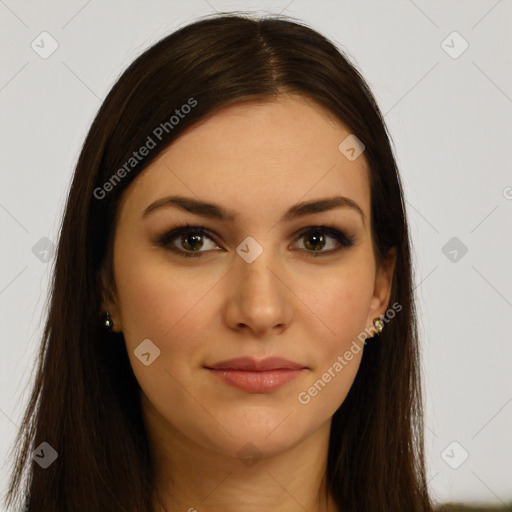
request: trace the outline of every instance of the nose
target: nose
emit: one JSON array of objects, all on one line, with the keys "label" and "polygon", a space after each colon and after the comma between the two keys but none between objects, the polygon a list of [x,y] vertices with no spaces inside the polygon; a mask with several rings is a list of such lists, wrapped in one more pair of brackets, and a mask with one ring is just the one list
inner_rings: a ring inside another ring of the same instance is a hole
[{"label": "nose", "polygon": [[247,330],[252,331],[253,335],[259,337],[278,332],[284,331],[290,323],[293,311],[292,304],[293,295],[282,267],[276,259],[271,257],[270,250],[265,250],[252,264],[239,257],[234,264],[235,268],[228,274],[229,281],[227,285],[228,292],[225,308],[225,320],[230,327],[235,330]]}]

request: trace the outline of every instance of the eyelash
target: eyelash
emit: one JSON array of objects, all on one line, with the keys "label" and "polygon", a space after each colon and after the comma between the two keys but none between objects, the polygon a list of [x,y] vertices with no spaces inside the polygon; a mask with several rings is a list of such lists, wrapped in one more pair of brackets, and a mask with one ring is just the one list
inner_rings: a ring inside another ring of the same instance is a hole
[{"label": "eyelash", "polygon": [[[209,251],[187,252],[180,249],[171,244],[178,236],[184,234],[197,234],[210,239],[215,242],[214,238],[209,231],[202,227],[198,226],[194,226],[187,224],[182,224],[165,233],[158,238],[155,243],[158,246],[162,246],[175,253],[183,257],[202,257],[202,254]],[[304,230],[297,236],[297,241],[309,234],[320,232],[328,235],[336,240],[340,244],[336,249],[332,249],[328,251],[319,251],[317,252],[305,250],[307,257],[311,257],[315,258],[320,256],[331,255],[338,252],[343,248],[348,248],[354,245],[355,238],[347,235],[337,229],[326,226],[311,226]]]}]

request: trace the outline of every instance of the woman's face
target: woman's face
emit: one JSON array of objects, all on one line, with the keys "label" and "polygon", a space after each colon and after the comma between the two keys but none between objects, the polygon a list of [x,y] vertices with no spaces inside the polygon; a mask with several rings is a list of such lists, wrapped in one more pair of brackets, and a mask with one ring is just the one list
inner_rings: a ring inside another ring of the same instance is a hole
[{"label": "woman's face", "polygon": [[[159,436],[166,436],[235,457],[244,446],[268,456],[290,448],[326,426],[345,398],[353,382],[362,356],[358,335],[373,326],[373,319],[387,309],[393,261],[384,273],[376,268],[371,239],[369,172],[363,153],[357,159],[342,143],[351,132],[322,108],[300,96],[285,95],[273,102],[240,104],[228,107],[185,133],[133,181],[122,198],[114,244],[114,277],[117,289],[115,301],[108,304],[117,332],[123,331],[130,361],[141,388],[144,414]],[[256,373],[225,364],[231,371],[209,369],[223,361],[245,357],[258,361],[279,356],[298,365],[300,370],[278,369]],[[161,237],[184,223],[194,227],[188,235]],[[324,208],[320,202],[340,196],[348,199]],[[170,195],[184,198],[174,204],[161,201]],[[314,226],[325,226],[316,232],[306,232]],[[318,208],[302,206],[318,202]]]}]

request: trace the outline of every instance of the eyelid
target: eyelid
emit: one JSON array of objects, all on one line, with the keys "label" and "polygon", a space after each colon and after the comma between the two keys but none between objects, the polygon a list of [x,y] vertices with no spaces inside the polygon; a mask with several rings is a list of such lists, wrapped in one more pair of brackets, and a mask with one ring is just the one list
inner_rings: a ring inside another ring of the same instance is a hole
[{"label": "eyelid", "polygon": [[201,256],[206,253],[211,251],[205,251],[189,252],[181,250],[172,244],[180,235],[188,232],[197,233],[204,237],[208,238],[217,244],[216,236],[207,229],[201,226],[193,225],[187,223],[178,225],[166,231],[155,240],[155,245],[161,246],[181,256],[188,257],[192,256],[193,257]]},{"label": "eyelid", "polygon": [[[194,252],[181,250],[172,244],[178,237],[184,233],[190,232],[199,234],[204,237],[208,238],[218,245],[217,236],[209,230],[201,226],[186,224],[178,225],[168,230],[162,235],[158,236],[155,242],[155,245],[161,246],[183,257],[201,257],[206,253],[210,252],[213,250],[199,251]],[[297,251],[303,252],[309,257],[325,256],[337,253],[354,245],[356,237],[347,235],[345,231],[338,228],[324,225],[312,225],[298,231],[292,235],[296,242],[308,234],[318,231],[325,233],[328,237],[333,238],[339,243],[337,248],[324,251],[309,251],[302,249],[294,249]]]}]

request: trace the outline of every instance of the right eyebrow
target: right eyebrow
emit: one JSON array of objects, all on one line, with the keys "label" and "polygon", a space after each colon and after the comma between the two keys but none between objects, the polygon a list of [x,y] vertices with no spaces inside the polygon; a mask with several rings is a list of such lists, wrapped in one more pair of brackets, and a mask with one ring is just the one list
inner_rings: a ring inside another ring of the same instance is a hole
[{"label": "right eyebrow", "polygon": [[[168,196],[157,200],[148,206],[144,211],[142,217],[146,216],[151,212],[162,207],[175,207],[187,212],[204,217],[225,221],[234,221],[237,217],[237,213],[217,204],[195,199],[190,197],[180,196]],[[336,208],[348,208],[359,213],[365,224],[365,217],[364,213],[358,204],[350,198],[343,196],[334,196],[334,197],[318,199],[310,201],[297,203],[288,209],[281,219],[281,222],[289,222],[295,219],[309,215],[329,211]]]}]

